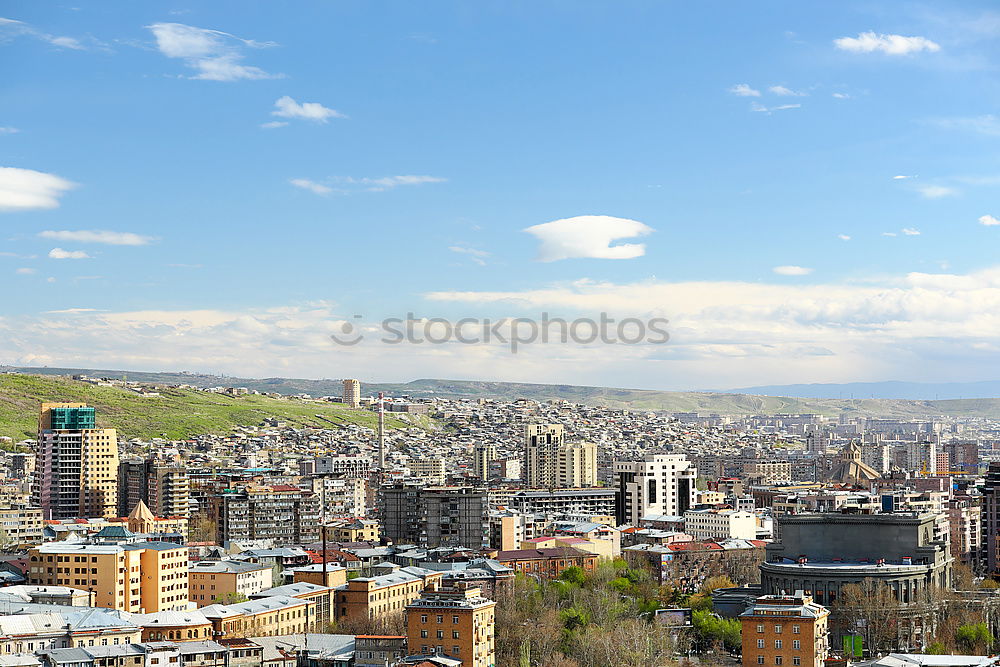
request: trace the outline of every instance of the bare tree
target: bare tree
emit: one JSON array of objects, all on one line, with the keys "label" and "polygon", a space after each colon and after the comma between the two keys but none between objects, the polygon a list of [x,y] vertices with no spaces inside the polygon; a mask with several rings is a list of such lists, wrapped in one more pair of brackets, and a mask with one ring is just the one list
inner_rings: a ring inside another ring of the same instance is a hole
[{"label": "bare tree", "polygon": [[898,648],[900,629],[900,604],[890,586],[870,578],[864,580],[859,584],[848,584],[842,588],[836,606],[836,613],[847,631],[863,635],[865,645],[872,653],[889,651]]}]

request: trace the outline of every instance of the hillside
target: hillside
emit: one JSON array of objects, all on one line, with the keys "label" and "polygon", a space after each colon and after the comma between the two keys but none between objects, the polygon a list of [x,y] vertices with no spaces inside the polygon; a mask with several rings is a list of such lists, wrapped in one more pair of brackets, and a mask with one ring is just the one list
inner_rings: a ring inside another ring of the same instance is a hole
[{"label": "hillside", "polygon": [[[1000,398],[978,398],[939,400],[810,398],[713,392],[678,392],[569,385],[430,379],[420,379],[404,383],[362,383],[362,395],[372,395],[379,391],[395,396],[458,398],[489,398],[507,400],[522,398],[537,400],[561,399],[579,403],[632,409],[711,413],[735,416],[752,414],[815,413],[835,417],[840,415],[895,418],[914,418],[949,416],[1000,418]],[[292,395],[303,393],[318,396],[342,394],[340,379],[252,378],[224,377],[204,374],[56,368],[0,368],[0,370],[49,376],[83,374],[95,377],[125,377],[136,382],[180,384],[205,387],[238,386],[261,391]]]},{"label": "hillside", "polygon": [[[116,428],[122,437],[181,439],[199,434],[225,434],[236,426],[253,426],[269,416],[285,420],[291,425],[332,428],[338,425],[357,424],[374,428],[377,424],[377,416],[368,410],[354,410],[327,403],[256,396],[233,397],[193,390],[163,389],[160,397],[144,397],[127,390],[111,387],[99,387],[62,377],[3,373],[0,377],[0,435],[18,440],[35,437],[40,402],[83,402],[97,408],[98,426]],[[388,428],[398,428],[412,425],[398,418],[386,416]],[[414,421],[426,426],[427,419],[410,417]]]}]

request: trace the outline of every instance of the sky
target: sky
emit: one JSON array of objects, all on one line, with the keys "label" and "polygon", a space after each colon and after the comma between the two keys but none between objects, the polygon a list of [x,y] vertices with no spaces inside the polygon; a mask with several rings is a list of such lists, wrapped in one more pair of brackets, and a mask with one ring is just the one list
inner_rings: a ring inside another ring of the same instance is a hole
[{"label": "sky", "polygon": [[[586,0],[371,2],[349,0],[73,3],[7,0],[0,16],[0,363],[388,381],[433,377],[687,390],[788,383],[900,380],[937,382],[997,379],[1000,356],[1000,13],[992,2],[599,2]],[[576,340],[530,340],[542,316],[579,324]],[[627,335],[587,339],[602,313]],[[386,318],[434,338],[393,336]]]}]

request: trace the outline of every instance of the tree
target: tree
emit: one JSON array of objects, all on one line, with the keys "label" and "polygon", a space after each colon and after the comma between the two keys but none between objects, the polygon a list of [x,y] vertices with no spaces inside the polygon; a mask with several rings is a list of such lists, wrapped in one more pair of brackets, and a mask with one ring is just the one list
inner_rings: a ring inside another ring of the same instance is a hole
[{"label": "tree", "polygon": [[958,645],[969,655],[985,655],[995,640],[993,635],[985,623],[980,622],[973,624],[966,624],[959,627],[955,634],[955,638]]},{"label": "tree", "polygon": [[885,653],[896,648],[899,642],[899,620],[900,606],[890,586],[870,578],[864,580],[859,584],[849,584],[844,586],[837,601],[836,611],[839,618],[850,632],[860,632],[869,651]]},{"label": "tree", "polygon": [[207,542],[214,543],[217,539],[217,527],[215,522],[211,517],[204,513],[200,513],[191,518],[188,524],[188,541],[197,543],[200,542],[204,543]]},{"label": "tree", "polygon": [[229,592],[224,595],[218,596],[213,600],[214,603],[226,605],[235,604],[248,601],[249,599],[245,594],[238,592]]},{"label": "tree", "polygon": [[578,566],[570,566],[563,571],[559,577],[560,580],[577,585],[583,585],[586,580],[586,574],[582,568]]},{"label": "tree", "polygon": [[698,610],[693,612],[692,619],[694,628],[700,644],[704,647],[721,644],[727,650],[732,651],[741,648],[741,625],[738,619],[725,619],[707,610]]}]

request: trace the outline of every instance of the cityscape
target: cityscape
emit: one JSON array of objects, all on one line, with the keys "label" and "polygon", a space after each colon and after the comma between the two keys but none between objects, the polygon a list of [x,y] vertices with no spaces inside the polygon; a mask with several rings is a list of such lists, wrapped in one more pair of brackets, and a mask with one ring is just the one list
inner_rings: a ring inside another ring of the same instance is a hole
[{"label": "cityscape", "polygon": [[0,667],[1000,667],[1000,166],[1000,7],[995,0],[755,0],[748,2],[493,0],[90,1],[5,0],[0,14]]}]

